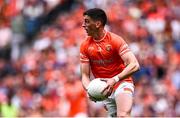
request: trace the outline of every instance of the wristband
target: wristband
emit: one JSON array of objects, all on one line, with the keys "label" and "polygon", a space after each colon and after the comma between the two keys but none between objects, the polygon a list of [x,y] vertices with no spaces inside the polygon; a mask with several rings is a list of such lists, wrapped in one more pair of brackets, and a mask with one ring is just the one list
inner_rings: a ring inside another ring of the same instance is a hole
[{"label": "wristband", "polygon": [[119,82],[120,78],[119,79],[118,75],[117,75],[112,78],[116,81],[114,82]]}]

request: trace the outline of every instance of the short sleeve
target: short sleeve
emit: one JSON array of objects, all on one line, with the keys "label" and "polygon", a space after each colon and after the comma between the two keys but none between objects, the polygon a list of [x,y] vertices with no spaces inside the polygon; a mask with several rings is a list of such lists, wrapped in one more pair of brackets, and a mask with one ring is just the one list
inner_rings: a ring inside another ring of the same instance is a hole
[{"label": "short sleeve", "polygon": [[120,55],[121,56],[130,51],[131,51],[129,47],[128,48],[128,44],[124,41],[124,39],[118,36],[115,36],[113,39],[113,43],[117,51]]},{"label": "short sleeve", "polygon": [[87,55],[88,55],[87,52],[87,44],[86,46],[85,42],[83,42],[80,47],[80,62],[83,63],[88,63],[89,61],[89,59]]}]

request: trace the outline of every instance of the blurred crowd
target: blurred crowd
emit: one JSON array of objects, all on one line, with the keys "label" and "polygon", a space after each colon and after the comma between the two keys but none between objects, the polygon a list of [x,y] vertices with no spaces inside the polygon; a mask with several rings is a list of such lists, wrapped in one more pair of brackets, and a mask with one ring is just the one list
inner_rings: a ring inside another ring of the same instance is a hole
[{"label": "blurred crowd", "polygon": [[142,69],[133,75],[135,87],[134,100],[134,104],[132,110],[132,116],[147,117],[159,116],[174,117],[180,117],[180,11],[180,1],[176,0],[0,0],[0,116],[5,117],[30,117],[34,116],[39,117],[85,117],[89,116],[102,117],[107,115],[102,102],[95,103],[87,99],[86,93],[81,84],[79,56],[79,46],[86,36],[85,32],[81,26],[83,18],[82,15],[85,10],[91,8],[98,7],[105,10],[109,19],[105,30],[111,31],[123,37],[126,41],[138,59]]}]

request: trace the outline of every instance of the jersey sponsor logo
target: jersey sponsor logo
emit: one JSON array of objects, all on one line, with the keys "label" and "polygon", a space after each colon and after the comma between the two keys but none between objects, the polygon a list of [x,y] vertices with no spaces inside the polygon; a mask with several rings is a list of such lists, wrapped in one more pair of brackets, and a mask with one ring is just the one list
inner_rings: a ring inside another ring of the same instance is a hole
[{"label": "jersey sponsor logo", "polygon": [[113,61],[112,57],[111,59],[103,59],[95,60],[91,60],[92,63],[95,63],[101,65],[105,65],[109,63],[112,63]]}]

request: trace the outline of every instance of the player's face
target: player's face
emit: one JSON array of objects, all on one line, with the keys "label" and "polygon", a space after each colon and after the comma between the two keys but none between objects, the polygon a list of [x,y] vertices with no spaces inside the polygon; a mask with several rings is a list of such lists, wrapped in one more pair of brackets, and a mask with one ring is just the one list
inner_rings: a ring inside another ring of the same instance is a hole
[{"label": "player's face", "polygon": [[96,33],[98,29],[97,25],[97,21],[92,20],[89,16],[85,15],[84,18],[83,24],[82,25],[86,31],[88,35],[88,36],[92,36]]}]

